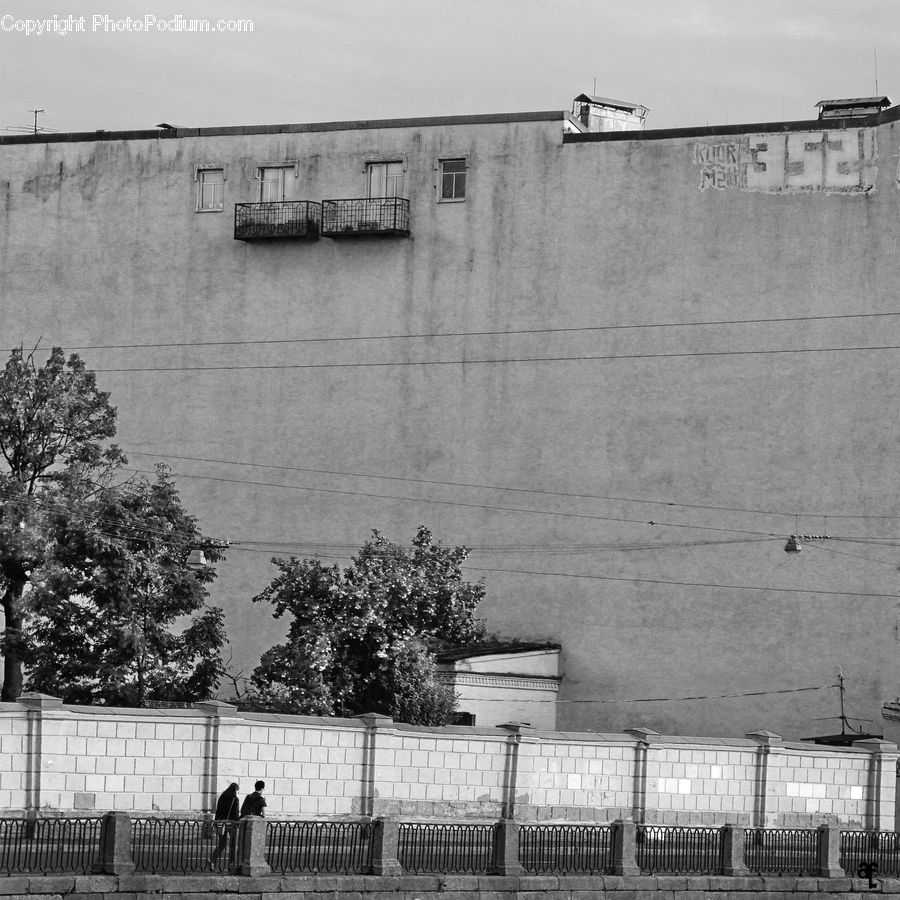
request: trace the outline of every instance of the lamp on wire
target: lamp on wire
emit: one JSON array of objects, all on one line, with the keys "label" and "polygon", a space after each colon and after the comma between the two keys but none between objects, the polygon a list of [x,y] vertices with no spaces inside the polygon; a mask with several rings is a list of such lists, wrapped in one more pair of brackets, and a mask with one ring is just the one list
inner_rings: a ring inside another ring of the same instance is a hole
[{"label": "lamp on wire", "polygon": [[[192,547],[186,560],[186,564],[189,568],[196,569],[201,569],[206,568],[212,565],[211,561],[206,556],[202,547]],[[218,540],[208,542],[207,547],[219,550],[226,550],[232,543],[227,540]]]},{"label": "lamp on wire", "polygon": [[809,541],[828,540],[831,536],[827,534],[792,534],[788,539],[783,549],[786,553],[795,554],[802,552],[802,541]]}]

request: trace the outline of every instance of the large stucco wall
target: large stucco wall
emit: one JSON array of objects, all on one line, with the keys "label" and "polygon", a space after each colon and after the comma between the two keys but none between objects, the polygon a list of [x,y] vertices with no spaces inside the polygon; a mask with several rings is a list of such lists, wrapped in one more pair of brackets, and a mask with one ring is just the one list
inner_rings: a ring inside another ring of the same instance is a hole
[{"label": "large stucco wall", "polygon": [[[881,699],[896,692],[898,612],[894,563],[884,547],[831,540],[791,558],[780,549],[793,531],[868,540],[896,536],[896,507],[897,354],[890,350],[792,351],[900,344],[896,318],[827,318],[894,311],[899,212],[896,126],[848,130],[838,151],[811,126],[796,127],[788,145],[822,164],[791,168],[757,125],[744,134],[642,135],[563,144],[561,121],[544,120],[190,137],[0,145],[0,310],[6,344],[84,346],[468,332],[467,336],[345,342],[83,350],[97,370],[191,366],[335,366],[186,372],[100,372],[120,412],[119,440],[132,451],[293,467],[291,471],[170,459],[187,502],[210,534],[239,541],[220,566],[215,598],[226,607],[235,669],[247,673],[284,627],[248,601],[273,575],[265,550],[344,556],[375,527],[406,541],[423,522],[445,541],[472,545],[469,573],[488,580],[487,626],[502,636],[562,643],[559,727],[616,731],[644,724],[663,732],[739,735],[765,726],[794,739],[833,729],[835,665],[843,665],[854,716],[879,721]],[[247,244],[231,239],[231,203],[255,199],[255,164],[295,158],[299,197],[362,196],[366,158],[405,158],[411,207],[412,238],[375,241]],[[225,214],[195,214],[194,165],[227,165]],[[469,158],[466,202],[437,204],[435,160],[442,155]],[[133,465],[149,470],[154,458],[131,455]]]},{"label": "large stucco wall", "polygon": [[143,710],[65,706],[52,698],[31,694],[18,703],[0,704],[0,811],[91,814],[108,809],[166,815],[199,815],[214,808],[216,795],[234,780],[246,794],[257,779],[265,780],[269,815],[279,818],[323,818],[386,815],[447,819],[460,818],[606,822],[621,818],[659,824],[809,827],[827,822],[890,829],[894,824],[897,746],[878,741],[852,748],[830,748],[786,742],[767,732],[735,740],[660,735],[643,730],[630,734],[574,734],[540,731],[518,724],[497,728],[462,727],[432,728],[408,726],[377,716],[351,720],[236,713],[234,707],[214,702],[189,710]]}]

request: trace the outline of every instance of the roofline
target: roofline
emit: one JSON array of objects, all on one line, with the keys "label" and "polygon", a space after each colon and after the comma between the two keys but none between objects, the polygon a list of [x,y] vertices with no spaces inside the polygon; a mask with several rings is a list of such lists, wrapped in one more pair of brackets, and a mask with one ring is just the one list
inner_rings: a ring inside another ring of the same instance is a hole
[{"label": "roofline", "polygon": [[562,110],[528,112],[390,119],[360,120],[314,123],[232,126],[197,128],[150,129],[123,131],[65,132],[52,134],[0,135],[0,145],[131,140],[148,140],[258,134],[283,134],[421,127],[455,126],[477,124],[507,124],[527,122],[562,121],[571,119],[571,112]]},{"label": "roofline", "polygon": [[659,140],[671,138],[702,137],[721,135],[739,135],[749,133],[785,133],[794,131],[835,130],[856,127],[873,127],[895,121],[900,118],[900,104],[883,111],[863,117],[838,117],[827,120],[820,119],[694,127],[663,129],[651,129],[613,132],[569,133],[563,135],[563,143],[572,143]]}]

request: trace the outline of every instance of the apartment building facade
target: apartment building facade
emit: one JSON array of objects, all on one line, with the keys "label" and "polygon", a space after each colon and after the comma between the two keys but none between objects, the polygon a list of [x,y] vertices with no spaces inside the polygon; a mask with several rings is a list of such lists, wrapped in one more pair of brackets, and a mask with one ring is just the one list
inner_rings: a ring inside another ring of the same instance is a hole
[{"label": "apartment building facade", "polygon": [[[58,345],[81,353],[119,409],[119,439],[136,470],[166,461],[207,534],[234,541],[213,592],[226,611],[234,672],[247,674],[284,627],[250,599],[275,575],[270,556],[319,554],[340,564],[375,529],[407,542],[421,522],[447,542],[472,546],[468,572],[487,581],[487,628],[504,639],[561,644],[557,728],[612,731],[643,725],[664,733],[741,735],[761,727],[792,738],[832,729],[822,718],[837,715],[834,666],[843,665],[853,715],[878,722],[883,698],[896,695],[898,622],[896,589],[897,493],[897,245],[900,234],[897,111],[877,107],[810,121],[658,131],[607,131],[567,112],[209,129],[184,129],[0,138],[0,328],[8,346]],[[783,552],[790,534],[830,536],[800,541],[803,553]],[[643,125],[643,107],[622,103],[616,113]]]}]

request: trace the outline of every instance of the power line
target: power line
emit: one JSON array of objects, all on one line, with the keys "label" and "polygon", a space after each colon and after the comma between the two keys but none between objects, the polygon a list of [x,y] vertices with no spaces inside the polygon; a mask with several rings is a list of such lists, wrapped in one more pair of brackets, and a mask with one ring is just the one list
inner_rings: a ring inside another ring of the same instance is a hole
[{"label": "power line", "polygon": [[877,346],[856,346],[813,348],[793,348],[762,350],[709,351],[633,354],[525,357],[487,358],[466,358],[442,360],[323,363],[181,366],[157,367],[120,367],[94,368],[96,373],[240,371],[248,370],[296,370],[444,366],[519,363],[608,361],[646,359],[671,359],[695,357],[725,357],[844,352],[862,352],[900,350],[900,345],[881,345]]},{"label": "power line", "polygon": [[143,349],[227,346],[247,346],[364,341],[376,341],[462,337],[551,334],[666,328],[703,327],[858,319],[890,317],[900,316],[900,312],[881,312],[874,313],[779,317],[749,319],[648,323],[521,329],[498,329],[494,330],[391,334],[332,336],[320,337],[241,340],[195,341],[69,346],[69,350]]},{"label": "power line", "polygon": [[[484,504],[461,501],[401,496],[349,490],[274,483],[244,479],[235,479],[178,472],[172,471],[173,476],[202,480],[259,487],[272,487],[284,490],[295,490],[358,497],[451,506],[499,511],[527,513],[538,515],[601,521],[607,521],[663,527],[682,528],[774,538],[784,537],[779,533],[736,529],[680,523],[673,523],[623,517],[602,516],[598,515]],[[136,473],[151,474],[149,470],[135,469]]]},{"label": "power line", "polygon": [[[587,493],[554,491],[543,489],[429,479],[294,466],[267,464],[217,458],[196,457],[164,453],[151,453],[123,448],[128,455],[250,467],[277,470],[405,482],[409,483],[494,490],[571,498],[600,500],[614,502],[636,503],[717,511],[740,512],[765,515],[811,518],[825,518],[827,514],[815,513],[804,513],[688,503],[678,501],[656,500],[598,495]],[[827,518],[878,519],[900,519],[897,515],[861,515],[828,513]]]},{"label": "power line", "polygon": [[[648,578],[562,572],[540,571],[504,568],[473,566],[464,561],[461,566],[467,571],[569,578],[632,583],[642,583],[672,586],[684,586],[746,591],[798,594],[830,595],[834,596],[900,600],[900,594],[887,594],[868,592],[860,592],[812,589],[783,588],[754,585],[735,585],[701,582],[693,582]],[[349,560],[350,557],[322,554],[318,558],[344,560]],[[249,548],[245,548],[250,552],[265,552]]]},{"label": "power line", "polygon": [[764,586],[734,585],[700,582],[693,582],[605,575],[493,568],[469,566],[465,564],[467,569],[476,571],[537,576],[560,577],[607,581],[712,588],[730,590],[748,590],[779,593],[829,595],[855,597],[900,599],[900,594],[890,594],[812,589],[783,588]]},{"label": "power line", "polygon": [[[837,685],[824,685],[798,688],[715,695],[702,695],[675,697],[634,698],[620,699],[577,699],[561,700],[553,698],[544,700],[523,698],[517,698],[517,702],[565,704],[616,704],[666,702],[677,702],[741,698],[817,691],[832,689]],[[509,699],[499,698],[479,698],[477,702],[498,702],[509,703]]]}]

